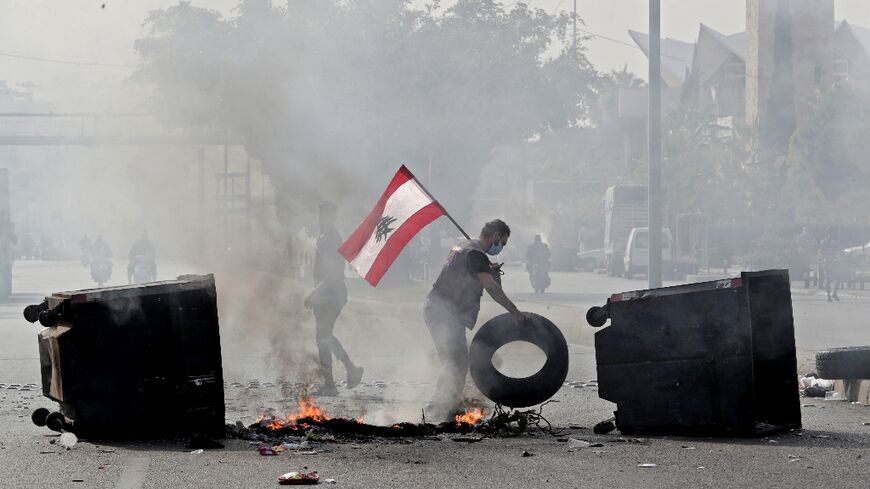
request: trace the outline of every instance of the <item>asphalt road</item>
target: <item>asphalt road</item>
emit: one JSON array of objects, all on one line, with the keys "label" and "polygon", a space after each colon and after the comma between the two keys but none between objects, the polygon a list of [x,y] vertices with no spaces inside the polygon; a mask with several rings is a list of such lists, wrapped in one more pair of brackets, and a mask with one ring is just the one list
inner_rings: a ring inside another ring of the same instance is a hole
[{"label": "asphalt road", "polygon": [[[35,407],[53,405],[36,391],[0,389],[0,487],[99,487],[112,488],[213,487],[242,488],[275,487],[278,474],[307,467],[345,487],[750,487],[781,488],[829,486],[867,488],[870,475],[870,413],[867,406],[802,398],[804,431],[763,438],[733,439],[650,437],[639,443],[618,442],[618,435],[594,436],[590,426],[609,416],[615,406],[598,398],[595,388],[565,386],[544,409],[544,415],[563,432],[559,437],[544,435],[488,440],[470,444],[444,440],[366,443],[324,443],[313,455],[289,454],[262,458],[248,441],[230,441],[226,449],[191,455],[181,442],[103,444],[84,442],[67,451],[51,443],[57,435],[32,425],[28,416]],[[247,381],[316,381],[312,319],[300,304],[302,288],[273,274],[217,271],[225,378],[229,382],[241,382],[243,387],[227,386],[227,420],[250,422],[260,409],[291,410],[294,402],[276,388],[246,389]],[[366,368],[366,384],[323,402],[330,415],[364,417],[367,422],[387,424],[419,420],[420,409],[432,391],[436,359],[420,317],[420,299],[426,292],[425,285],[373,289],[355,280],[350,285],[352,299],[335,329],[356,362]],[[595,379],[593,330],[582,319],[588,306],[602,304],[610,293],[644,288],[645,281],[616,279],[589,273],[553,273],[553,287],[543,296],[532,294],[523,270],[509,267],[504,286],[522,309],[545,315],[559,325],[570,344],[571,362],[568,382]],[[40,382],[35,328],[21,319],[22,307],[52,292],[90,286],[86,270],[75,263],[27,262],[15,264],[13,301],[0,307],[0,384]],[[792,291],[800,370],[812,369],[812,350],[826,347],[869,344],[870,293],[843,291],[841,303],[827,303],[823,295],[797,287]],[[517,348],[504,357],[504,371],[517,374],[532,371],[543,359],[532,349]],[[568,451],[566,437],[602,443],[603,447]],[[203,271],[161,264],[161,278]],[[488,300],[480,316],[485,319],[501,311]],[[123,274],[122,262],[115,265],[116,278]],[[479,396],[471,385],[465,394]],[[377,387],[372,381],[384,381],[387,387]]]}]

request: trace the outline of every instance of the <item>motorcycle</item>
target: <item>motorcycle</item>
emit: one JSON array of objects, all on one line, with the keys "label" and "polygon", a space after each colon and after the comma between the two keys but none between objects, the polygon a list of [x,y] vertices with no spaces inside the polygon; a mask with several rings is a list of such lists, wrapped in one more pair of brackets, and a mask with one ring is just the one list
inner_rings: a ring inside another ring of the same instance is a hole
[{"label": "motorcycle", "polygon": [[97,283],[98,287],[102,287],[111,277],[112,273],[112,264],[111,260],[103,258],[99,258],[97,259],[93,259],[90,264],[90,268],[91,278]]},{"label": "motorcycle", "polygon": [[140,255],[136,255],[131,262],[130,269],[130,280],[131,284],[136,284],[141,283],[152,282],[156,280],[156,263],[153,259]]},{"label": "motorcycle", "polygon": [[551,280],[549,274],[549,263],[538,263],[529,265],[528,269],[530,282],[534,292],[543,294],[546,288],[550,286]]}]

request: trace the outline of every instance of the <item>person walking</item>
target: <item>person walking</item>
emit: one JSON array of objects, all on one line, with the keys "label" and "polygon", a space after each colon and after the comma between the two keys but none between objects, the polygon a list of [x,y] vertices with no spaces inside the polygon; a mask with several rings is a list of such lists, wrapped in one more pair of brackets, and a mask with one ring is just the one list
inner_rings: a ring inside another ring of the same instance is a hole
[{"label": "person walking", "polygon": [[343,241],[335,226],[337,209],[334,203],[324,202],[319,205],[319,219],[320,233],[316,245],[313,274],[315,288],[304,300],[304,306],[312,310],[315,318],[317,345],[323,382],[321,386],[313,395],[320,396],[334,396],[339,393],[334,381],[332,363],[333,355],[345,365],[346,372],[347,388],[352,389],[360,383],[363,375],[363,369],[352,362],[342,344],[334,334],[335,323],[348,299],[344,273],[344,260],[337,251]]}]

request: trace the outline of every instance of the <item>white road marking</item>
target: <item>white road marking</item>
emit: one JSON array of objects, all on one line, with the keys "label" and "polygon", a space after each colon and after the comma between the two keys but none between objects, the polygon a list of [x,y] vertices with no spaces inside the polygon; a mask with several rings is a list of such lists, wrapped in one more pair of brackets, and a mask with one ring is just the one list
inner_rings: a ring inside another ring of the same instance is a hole
[{"label": "white road marking", "polygon": [[145,481],[150,461],[149,457],[140,456],[130,458],[127,464],[123,470],[116,486],[116,489],[140,489],[143,485]]}]

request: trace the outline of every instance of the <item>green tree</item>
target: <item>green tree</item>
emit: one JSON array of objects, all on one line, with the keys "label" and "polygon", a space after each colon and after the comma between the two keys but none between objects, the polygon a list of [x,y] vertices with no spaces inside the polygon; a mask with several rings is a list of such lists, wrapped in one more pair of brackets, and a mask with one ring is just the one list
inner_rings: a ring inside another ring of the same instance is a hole
[{"label": "green tree", "polygon": [[838,84],[820,94],[813,104],[809,115],[792,137],[786,171],[788,179],[788,205],[793,205],[799,222],[827,225],[834,224],[870,224],[870,201],[867,197],[867,189],[870,184],[870,137],[870,91],[865,87],[847,84]]},{"label": "green tree", "polygon": [[688,212],[702,212],[712,223],[729,223],[745,219],[752,200],[752,186],[750,176],[751,132],[742,127],[722,127],[715,118],[692,111],[681,110],[669,112],[663,121],[663,174],[671,216]]},{"label": "green tree", "polygon": [[171,121],[219,126],[243,141],[250,155],[264,162],[280,190],[285,210],[309,199],[369,196],[380,190],[390,173],[403,161],[420,174],[432,167],[430,189],[459,217],[466,213],[482,169],[493,148],[583,123],[595,98],[596,73],[581,52],[578,56],[566,48],[551,56],[555,45],[567,46],[566,33],[571,20],[567,15],[552,15],[519,2],[510,7],[491,0],[460,0],[447,9],[434,2],[418,9],[408,0],[301,0],[288,3],[287,8],[273,8],[264,0],[243,0],[234,17],[226,19],[212,11],[185,3],[152,13],[146,23],[149,34],[135,44],[142,61],[137,79],[154,87],[154,103]]}]

